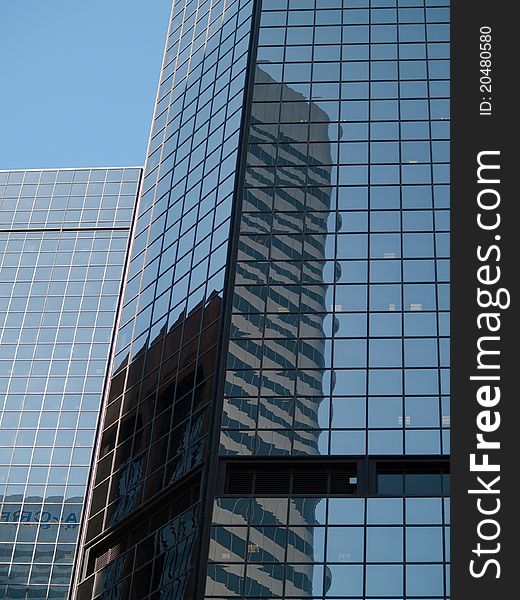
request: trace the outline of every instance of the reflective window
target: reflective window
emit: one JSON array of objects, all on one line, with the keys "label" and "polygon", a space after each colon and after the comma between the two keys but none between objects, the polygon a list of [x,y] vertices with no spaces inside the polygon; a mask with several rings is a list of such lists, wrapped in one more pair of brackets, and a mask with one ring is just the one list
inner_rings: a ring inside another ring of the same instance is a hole
[{"label": "reflective window", "polygon": [[0,240],[0,499],[2,506],[0,525],[0,567],[3,571],[0,588],[6,597],[67,598],[97,422],[133,210],[141,172],[139,168],[1,172],[0,177],[0,216],[2,220]]},{"label": "reflective window", "polygon": [[[247,148],[245,185],[242,194],[220,451],[225,457],[294,456],[436,456],[449,453],[448,321],[449,141],[448,0],[403,2],[394,0],[263,1]],[[294,550],[286,555],[269,540],[269,559],[259,547],[254,571],[227,558],[224,539],[243,540],[243,548],[252,543],[244,512],[240,531],[219,523],[219,553],[212,554],[206,589],[207,598],[246,597],[308,597],[413,597],[446,598],[449,594],[442,564],[449,558],[443,536],[440,498],[425,498],[446,493],[442,474],[380,474],[379,493],[387,497],[328,499],[327,520],[307,520],[307,538],[298,543],[290,533],[283,538],[308,552],[297,569]],[[321,559],[323,523],[325,555]]]},{"label": "reflective window", "polygon": [[[88,559],[78,593],[87,597],[118,594],[139,598],[191,596],[196,574],[194,549],[199,547],[199,516],[195,507],[200,498],[201,470],[207,459],[224,283],[230,230],[251,25],[252,0],[187,0],[175,3],[168,36],[128,272],[108,396],[88,515],[86,548],[95,559]],[[147,537],[160,530],[163,511],[156,517],[149,515],[125,547],[125,558],[104,561],[105,550],[120,543],[117,525],[151,501],[162,499],[161,505],[168,513],[170,504],[191,511],[189,541],[183,541],[174,524],[168,538],[173,545],[170,553],[162,554]],[[275,14],[269,17],[269,39],[275,42],[285,24]],[[190,498],[174,496],[190,477]],[[272,72],[281,79],[283,71],[281,62],[272,64]],[[101,534],[102,544],[93,547],[91,542]],[[262,539],[269,539],[270,532],[264,531]],[[276,58],[276,48],[269,57]]]}]

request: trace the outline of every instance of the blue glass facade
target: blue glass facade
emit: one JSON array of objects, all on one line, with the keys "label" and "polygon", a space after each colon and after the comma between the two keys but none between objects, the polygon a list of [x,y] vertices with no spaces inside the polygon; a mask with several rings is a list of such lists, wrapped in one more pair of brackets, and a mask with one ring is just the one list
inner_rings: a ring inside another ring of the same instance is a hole
[{"label": "blue glass facade", "polygon": [[[361,2],[341,3],[297,2],[288,10],[282,2],[263,2],[238,254],[228,379],[223,445],[231,452],[259,454],[301,454],[303,429],[315,429],[320,454],[342,455],[355,454],[433,455],[449,453],[449,234],[448,175],[449,161],[449,41],[448,8],[439,8],[440,3],[401,2],[398,11],[394,2]],[[310,422],[297,403],[309,405],[309,396],[316,399],[315,414]],[[272,402],[286,415],[284,423],[274,416]],[[240,398],[247,398],[247,408],[236,410]],[[233,416],[249,415],[243,427]]]},{"label": "blue glass facade", "polygon": [[78,598],[313,599],[447,600],[449,596],[449,328],[449,0],[265,0],[232,2],[187,0],[174,6],[119,330],[114,363],[78,571]]},{"label": "blue glass facade", "polygon": [[175,3],[171,19],[129,265],[109,393],[100,434],[100,443],[78,577],[78,599],[102,596],[148,598],[155,594],[164,597],[193,597],[200,544],[202,469],[207,460],[224,286],[243,105],[251,32],[252,0],[192,0]]},{"label": "blue glass facade", "polygon": [[242,194],[220,446],[225,481],[217,486],[205,598],[449,598],[449,483],[446,457],[449,449],[449,8],[444,0],[288,0],[263,0],[247,143],[246,178]]},{"label": "blue glass facade", "polygon": [[0,595],[4,598],[67,598],[90,464],[131,223],[141,172],[139,168],[0,172],[0,503]]}]

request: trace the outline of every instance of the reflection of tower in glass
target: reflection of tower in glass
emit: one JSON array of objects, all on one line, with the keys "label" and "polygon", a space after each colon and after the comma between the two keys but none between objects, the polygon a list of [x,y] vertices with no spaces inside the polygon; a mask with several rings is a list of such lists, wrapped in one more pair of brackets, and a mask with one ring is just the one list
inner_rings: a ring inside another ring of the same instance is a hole
[{"label": "reflection of tower in glass", "polygon": [[[294,454],[319,455],[319,408],[324,396],[325,341],[324,324],[328,302],[324,271],[326,264],[327,223],[331,206],[331,150],[328,141],[329,118],[321,108],[287,85],[277,82],[257,66],[250,128],[246,178],[241,218],[224,407],[224,426],[221,437],[222,451],[227,454],[254,455]],[[320,498],[281,499],[255,498],[248,500],[220,500],[214,516],[216,524],[213,535],[207,594],[243,593],[245,597],[266,595],[310,597],[322,590],[324,569],[311,563],[323,560],[319,550],[323,529],[316,529],[315,511]],[[232,565],[219,565],[214,563],[230,560],[249,563],[243,579]],[[229,524],[240,522],[245,526],[226,527],[226,511]],[[224,509],[228,501],[234,503],[230,512]]]},{"label": "reflection of tower in glass", "polygon": [[[319,526],[318,513],[324,509],[325,500],[317,498],[221,498],[215,503],[206,594],[212,597],[228,597],[230,593],[241,594],[245,597],[266,597],[270,592],[273,596],[286,598],[312,598],[322,593],[323,585],[327,591],[330,580],[330,573],[326,565],[313,564],[324,560],[324,528]],[[247,571],[244,578],[242,565],[247,562]],[[225,560],[229,564],[217,564]]]},{"label": "reflection of tower in glass", "polygon": [[[120,431],[135,430],[133,441],[115,465],[106,522],[113,532],[106,543],[94,550],[96,573],[94,587],[96,593],[104,592],[108,597],[121,598],[125,593],[121,581],[130,574],[128,558],[133,549],[125,533],[119,530],[118,525],[138,510],[146,496],[155,492],[153,473],[161,473],[162,486],[173,488],[172,510],[175,517],[151,536],[134,524],[133,534],[139,559],[143,564],[148,562],[151,544],[157,557],[154,572],[154,586],[159,587],[168,586],[163,590],[165,594],[189,594],[193,583],[186,574],[194,562],[199,533],[199,518],[200,466],[204,459],[207,429],[209,423],[207,407],[210,402],[222,303],[221,296],[214,291],[205,302],[201,302],[187,314],[183,312],[169,329],[164,328],[149,345],[147,360],[159,366],[162,354],[153,349],[163,348],[158,342],[162,337],[164,344],[164,355],[171,356],[171,360],[163,362],[159,396],[150,396],[122,421]],[[108,435],[103,434],[100,461],[107,455],[116,442]],[[108,486],[99,485],[94,488],[93,507],[99,504]],[[164,432],[171,432],[171,444],[150,443],[150,437],[164,439]],[[152,431],[149,423],[157,412],[161,414]],[[174,487],[181,478],[184,482],[176,496]],[[164,519],[164,507],[156,516],[157,523]],[[85,583],[85,590],[79,589],[81,594],[90,594]],[[177,550],[180,543],[183,547],[182,557]],[[188,341],[183,346],[179,342],[180,338]],[[199,360],[193,360],[199,350]],[[139,355],[134,358],[134,364],[139,361]],[[197,410],[202,405],[206,410]]]},{"label": "reflection of tower in glass", "polygon": [[324,282],[328,213],[331,203],[331,151],[328,136],[329,117],[316,103],[306,101],[303,95],[284,84],[276,82],[261,68],[257,67],[251,121],[234,294],[224,412],[224,429],[221,438],[224,453],[265,455],[282,454],[319,455],[319,432],[318,411],[324,393],[325,342],[323,329],[326,310],[328,285]]}]

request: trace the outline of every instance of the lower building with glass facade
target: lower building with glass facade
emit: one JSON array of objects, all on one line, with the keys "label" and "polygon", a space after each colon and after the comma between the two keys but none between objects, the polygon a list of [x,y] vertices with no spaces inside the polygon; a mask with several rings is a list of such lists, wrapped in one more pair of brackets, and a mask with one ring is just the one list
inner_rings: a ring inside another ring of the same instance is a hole
[{"label": "lower building with glass facade", "polygon": [[101,417],[72,595],[74,599],[278,600],[445,600],[449,599],[449,0],[185,0],[174,3],[109,376]]},{"label": "lower building with glass facade", "polygon": [[137,168],[73,169],[0,172],[0,597],[7,599],[66,599],[68,595],[107,364],[141,169]]}]

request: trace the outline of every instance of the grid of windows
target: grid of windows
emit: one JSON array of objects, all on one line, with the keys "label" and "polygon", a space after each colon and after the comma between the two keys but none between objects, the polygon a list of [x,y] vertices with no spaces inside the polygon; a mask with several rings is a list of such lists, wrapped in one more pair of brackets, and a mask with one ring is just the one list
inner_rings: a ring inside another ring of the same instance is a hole
[{"label": "grid of windows", "polygon": [[446,0],[288,2],[263,0],[247,160],[248,170],[243,200],[221,451],[226,454],[441,454],[449,452],[449,9]]},{"label": "grid of windows", "polygon": [[[200,514],[195,509],[205,482],[215,369],[223,365],[226,375],[219,469],[232,462],[251,475],[255,493],[261,480],[249,463],[279,455],[301,455],[302,469],[336,455],[367,462],[370,455],[392,460],[378,473],[373,495],[352,474],[336,488],[336,470],[327,476],[331,498],[293,498],[295,475],[283,498],[217,498],[205,593],[207,598],[371,598],[448,599],[446,532],[445,471],[420,473],[407,466],[410,458],[425,462],[448,452],[448,239],[448,0],[190,0],[174,5],[127,282],[82,557],[77,599],[120,596],[200,598],[203,594],[194,575],[200,552]],[[190,532],[156,547],[164,531],[180,531],[178,517],[170,512],[178,492],[189,487]],[[218,356],[224,284],[232,286],[230,346]],[[248,133],[239,138],[246,81],[253,83]],[[229,231],[234,198],[239,196],[241,213],[235,231]],[[238,239],[237,255],[227,266],[228,236]],[[246,171],[243,189],[235,190],[237,165]],[[248,75],[249,47],[255,45],[256,64]]]},{"label": "grid of windows", "polygon": [[281,498],[239,498],[227,497],[216,500],[214,507],[206,595],[206,599],[243,598],[287,598],[320,600],[324,598],[413,598],[444,599],[448,585],[446,563],[449,559],[449,500],[438,497],[338,498],[301,497]]},{"label": "grid of windows", "polygon": [[148,594],[153,594],[157,597],[170,598],[182,598],[186,590],[187,578],[192,566],[192,560],[198,540],[199,507],[197,503],[198,491],[196,487],[174,494],[167,505],[153,511],[150,518],[126,528],[116,540],[112,540],[108,548],[102,554],[89,555],[89,569],[97,572],[93,589],[89,589],[86,585],[81,586],[78,593],[79,598],[94,596],[124,598],[146,598]]},{"label": "grid of windows", "polygon": [[[199,477],[207,452],[207,442],[228,243],[251,26],[252,0],[189,0],[175,3],[168,37],[127,280],[108,401],[101,436],[101,452],[97,460],[95,483],[86,534],[87,554],[101,554],[144,504],[173,493],[180,481],[196,472]],[[115,570],[108,579],[101,568],[95,575],[86,567],[77,597],[98,597],[97,580],[104,579],[104,590],[121,583]],[[166,594],[183,589],[188,597],[193,584],[192,553],[186,559],[187,573],[165,572]]]},{"label": "grid of windows", "polygon": [[132,218],[136,194],[136,182],[139,177],[140,169],[135,168],[117,169],[71,169],[57,170],[0,172],[0,229],[101,228],[127,228]]},{"label": "grid of windows", "polygon": [[[248,486],[243,473],[255,473],[255,461],[274,461],[279,454],[307,464],[309,485],[318,485],[316,470],[334,455],[348,457],[393,456],[394,466],[381,467],[374,490],[353,479],[359,490],[322,498],[289,497],[287,483],[278,469],[269,490],[279,497],[219,498],[215,502],[205,598],[348,598],[448,599],[449,524],[446,476],[402,473],[411,455],[423,466],[433,457],[449,453],[449,120],[449,0],[262,0],[259,37],[247,151],[247,171],[242,200],[221,438],[221,456],[230,456],[243,469],[228,486]],[[267,485],[257,472],[253,479],[255,491]]]},{"label": "grid of windows", "polygon": [[[3,216],[0,234],[0,593],[4,598],[67,598],[68,591],[99,409],[130,227],[141,171],[134,168],[122,169],[92,169],[0,173]],[[70,190],[79,182],[107,182],[96,194],[95,203],[111,211],[97,221],[87,211],[68,211],[60,207],[90,205],[93,200],[85,190],[75,195]]]}]

